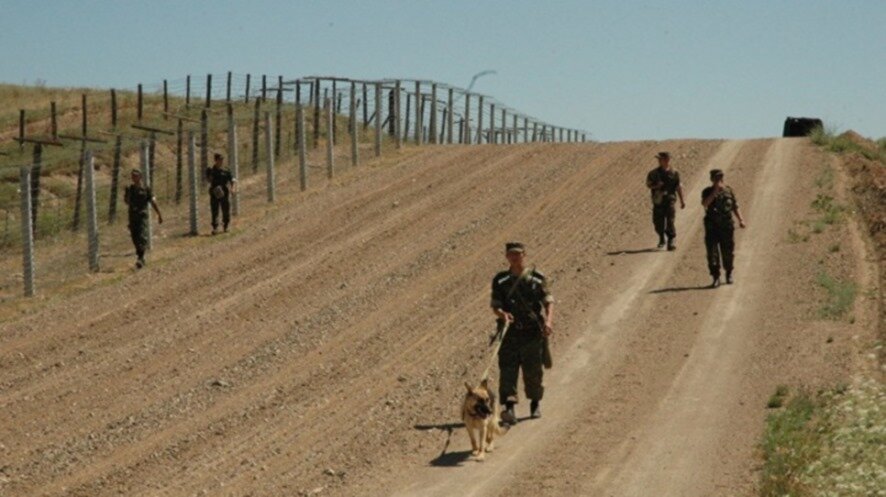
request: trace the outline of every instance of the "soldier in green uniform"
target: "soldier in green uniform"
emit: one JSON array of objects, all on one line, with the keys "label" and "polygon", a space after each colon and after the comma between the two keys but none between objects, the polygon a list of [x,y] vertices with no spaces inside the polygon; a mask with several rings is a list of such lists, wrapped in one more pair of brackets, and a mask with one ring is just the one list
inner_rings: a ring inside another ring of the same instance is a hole
[{"label": "soldier in green uniform", "polygon": [[222,216],[223,230],[227,233],[230,222],[230,195],[236,193],[236,180],[228,169],[223,168],[223,157],[220,153],[215,153],[213,166],[207,169],[205,174],[207,179],[210,184],[210,203],[212,231],[213,235],[218,233],[218,219],[220,209]]},{"label": "soldier in green uniform", "polygon": [[543,367],[546,339],[552,335],[553,298],[548,289],[545,277],[541,273],[524,267],[525,246],[518,242],[506,243],[506,256],[510,269],[497,273],[492,282],[491,308],[497,317],[500,331],[506,322],[511,324],[504,336],[499,352],[498,360],[500,372],[499,393],[505,407],[502,414],[503,421],[510,424],[518,422],[513,408],[518,402],[518,375],[522,368],[526,398],[531,399],[530,410],[532,419],[541,417],[540,402],[543,396]]},{"label": "soldier in green uniform", "polygon": [[158,223],[162,224],[162,215],[150,188],[142,184],[142,172],[134,168],[131,172],[132,184],[126,187],[124,191],[124,201],[128,206],[128,226],[137,255],[136,268],[142,268],[145,264],[144,257],[148,242],[148,238],[149,206],[153,208],[158,218]]},{"label": "soldier in green uniform", "polygon": [[733,190],[724,183],[724,174],[722,170],[714,169],[709,172],[712,185],[704,189],[702,193],[702,204],[705,209],[704,225],[708,267],[713,280],[711,285],[714,289],[720,285],[720,275],[721,261],[726,277],[726,284],[733,284],[734,234],[733,214],[738,220],[740,228],[745,228],[745,223],[742,216]]},{"label": "soldier in green uniform", "polygon": [[670,166],[670,157],[669,152],[660,152],[655,156],[658,160],[659,166],[647,173],[646,185],[651,191],[653,206],[653,222],[655,230],[659,237],[658,249],[665,247],[665,236],[667,236],[667,249],[671,251],[676,249],[675,240],[676,236],[675,223],[675,204],[678,196],[682,210],[685,206],[679,173]]}]

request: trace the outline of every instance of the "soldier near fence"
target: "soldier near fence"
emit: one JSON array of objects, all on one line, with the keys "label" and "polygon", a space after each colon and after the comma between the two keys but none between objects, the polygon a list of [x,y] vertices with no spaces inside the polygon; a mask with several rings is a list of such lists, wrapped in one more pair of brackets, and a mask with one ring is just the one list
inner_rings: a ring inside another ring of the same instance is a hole
[{"label": "soldier near fence", "polygon": [[518,242],[506,243],[506,257],[510,269],[497,273],[492,282],[491,307],[497,318],[500,332],[508,325],[499,350],[498,360],[500,372],[499,393],[504,405],[502,416],[503,421],[514,425],[517,421],[514,409],[519,400],[518,391],[518,376],[522,368],[525,393],[530,400],[530,414],[533,419],[541,417],[540,402],[544,395],[543,376],[543,365],[550,366],[546,340],[552,335],[553,299],[544,276],[536,270],[524,268],[525,246]]},{"label": "soldier near fence", "polygon": [[649,172],[646,179],[646,185],[651,192],[653,207],[653,222],[655,230],[659,237],[658,248],[663,248],[666,242],[665,237],[667,237],[667,249],[671,251],[676,249],[675,239],[677,235],[675,225],[675,206],[678,196],[682,210],[685,206],[679,173],[670,166],[670,152],[659,152],[656,156],[659,166]]},{"label": "soldier near fence", "polygon": [[136,268],[142,268],[145,264],[144,256],[149,242],[148,238],[149,208],[153,208],[157,215],[158,223],[162,224],[162,216],[151,189],[143,184],[141,171],[134,169],[131,173],[132,183],[124,189],[124,201],[128,206],[128,226],[137,256]]},{"label": "soldier near fence", "polygon": [[221,211],[223,228],[224,232],[228,232],[230,221],[230,196],[236,193],[236,180],[228,169],[223,168],[224,157],[220,154],[215,152],[213,166],[206,169],[206,178],[210,185],[209,195],[210,199],[212,234],[214,235],[218,233],[219,220],[219,211]]},{"label": "soldier near fence", "polygon": [[725,184],[723,171],[719,169],[714,169],[709,172],[712,185],[704,189],[702,193],[702,204],[705,209],[704,225],[705,229],[705,240],[708,268],[713,279],[711,286],[715,288],[720,285],[721,266],[725,273],[727,284],[733,284],[734,240],[734,228],[733,215],[738,219],[740,228],[745,228],[745,223],[739,209],[738,203],[732,188]]}]

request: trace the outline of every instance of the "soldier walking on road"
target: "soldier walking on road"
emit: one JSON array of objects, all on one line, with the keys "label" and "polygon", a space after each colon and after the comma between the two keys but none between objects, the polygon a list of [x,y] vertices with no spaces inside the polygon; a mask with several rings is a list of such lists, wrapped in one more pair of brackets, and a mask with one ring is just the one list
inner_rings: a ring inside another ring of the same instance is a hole
[{"label": "soldier walking on road", "polygon": [[132,184],[126,187],[124,191],[124,201],[128,206],[129,222],[128,226],[137,255],[136,268],[140,270],[145,264],[144,256],[148,243],[149,206],[153,208],[157,215],[159,225],[163,222],[161,214],[151,189],[142,184],[142,172],[134,168],[131,173]]},{"label": "soldier walking on road", "polygon": [[734,233],[733,214],[738,219],[740,228],[745,228],[745,223],[742,216],[733,190],[724,183],[724,174],[722,170],[714,169],[709,172],[712,185],[704,189],[702,193],[702,204],[705,209],[704,225],[705,229],[705,241],[709,271],[713,279],[711,287],[715,288],[720,285],[720,268],[722,259],[722,266],[725,271],[727,285],[733,283]]},{"label": "soldier walking on road", "polygon": [[223,227],[224,232],[228,232],[230,220],[230,194],[236,194],[236,180],[230,171],[222,167],[223,163],[223,156],[218,153],[214,153],[214,165],[206,170],[206,177],[210,184],[210,202],[212,230],[213,235],[218,234],[218,220],[219,210],[221,210]]},{"label": "soldier walking on road", "polygon": [[503,329],[505,323],[510,323],[499,350],[498,360],[500,372],[499,393],[505,405],[501,419],[508,424],[517,424],[514,408],[518,401],[518,377],[521,368],[526,396],[531,400],[530,409],[532,419],[541,417],[540,402],[543,396],[543,363],[547,366],[545,356],[547,340],[552,334],[553,298],[548,289],[545,278],[541,273],[524,267],[525,248],[521,242],[506,243],[506,256],[510,269],[497,273],[492,282],[491,307],[498,319],[499,331]]},{"label": "soldier walking on road", "polygon": [[645,185],[651,190],[653,206],[653,223],[659,238],[658,249],[665,247],[665,236],[667,236],[667,248],[670,252],[676,249],[675,240],[676,236],[675,223],[675,205],[678,195],[682,210],[685,206],[679,173],[670,167],[670,157],[669,152],[660,152],[655,156],[658,160],[659,166],[648,173]]}]

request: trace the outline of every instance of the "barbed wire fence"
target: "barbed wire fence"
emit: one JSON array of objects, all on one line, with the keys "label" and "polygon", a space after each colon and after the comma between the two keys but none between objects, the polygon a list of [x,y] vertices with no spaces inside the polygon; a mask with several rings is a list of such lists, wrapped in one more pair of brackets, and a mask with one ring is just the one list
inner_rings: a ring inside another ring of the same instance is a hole
[{"label": "barbed wire fence", "polygon": [[239,216],[245,207],[276,201],[278,187],[290,185],[302,191],[346,168],[355,167],[407,145],[467,145],[586,141],[586,132],[556,126],[517,111],[490,96],[443,83],[416,79],[365,80],[315,75],[292,79],[229,72],[161,81],[157,84],[82,93],[79,104],[51,102],[43,109],[20,110],[18,134],[0,145],[0,266],[6,276],[0,278],[0,302],[15,298],[23,288],[25,297],[38,294],[38,281],[51,282],[52,287],[63,286],[88,271],[101,272],[104,258],[131,258],[132,249],[121,191],[131,169],[141,170],[164,212],[164,224],[155,227],[151,237],[196,236],[208,225],[201,207],[209,203],[205,172],[212,152],[223,153],[239,186],[232,198],[232,216]]}]

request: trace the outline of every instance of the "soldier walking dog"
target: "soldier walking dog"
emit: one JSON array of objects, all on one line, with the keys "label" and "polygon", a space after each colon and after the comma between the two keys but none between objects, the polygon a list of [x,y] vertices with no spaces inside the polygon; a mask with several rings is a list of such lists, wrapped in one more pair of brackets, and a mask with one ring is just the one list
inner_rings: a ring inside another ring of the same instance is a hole
[{"label": "soldier walking dog", "polygon": [[501,416],[503,421],[512,425],[518,422],[514,409],[519,400],[517,386],[519,374],[522,369],[526,397],[531,400],[530,409],[532,419],[541,417],[540,402],[544,394],[543,377],[543,365],[546,361],[546,351],[547,339],[553,334],[553,298],[548,289],[546,279],[541,273],[524,268],[525,247],[521,242],[506,243],[506,256],[510,269],[497,273],[492,282],[491,308],[497,317],[500,331],[507,322],[509,327],[503,338],[498,354],[500,374],[499,389],[500,397],[505,406]]}]

